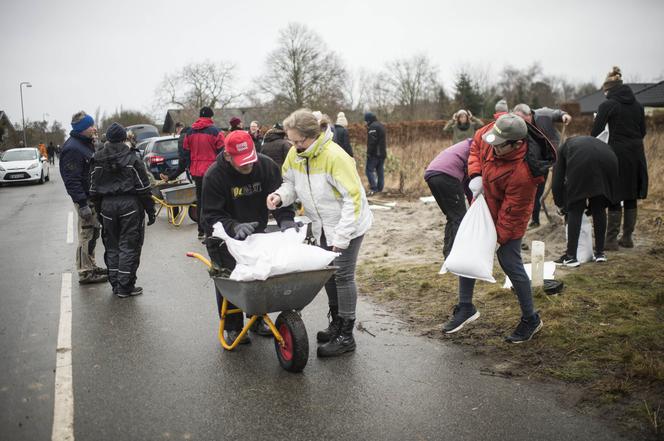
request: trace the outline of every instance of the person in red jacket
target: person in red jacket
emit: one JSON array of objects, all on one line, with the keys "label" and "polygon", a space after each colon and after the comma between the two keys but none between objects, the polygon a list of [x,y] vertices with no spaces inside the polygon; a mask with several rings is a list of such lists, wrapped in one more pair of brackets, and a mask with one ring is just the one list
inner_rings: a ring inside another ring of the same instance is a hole
[{"label": "person in red jacket", "polygon": [[[530,279],[525,270],[521,256],[521,241],[527,229],[538,183],[543,180],[543,176],[533,177],[541,171],[533,171],[533,164],[526,159],[529,154],[528,142],[537,142],[529,136],[528,126],[522,118],[512,114],[506,114],[499,117],[495,123],[491,123],[478,131],[472,141],[468,165],[468,173],[471,179],[469,187],[475,197],[483,193],[495,224],[499,246],[497,254],[500,265],[512,282],[521,307],[522,317],[514,332],[505,339],[510,343],[519,343],[530,340],[542,327],[542,321],[534,308]],[[464,325],[477,319],[480,315],[472,302],[475,279],[459,277],[459,303],[455,306],[452,318],[443,327],[443,333],[453,333],[459,331]]]},{"label": "person in red jacket", "polygon": [[200,118],[192,124],[191,129],[185,137],[183,146],[185,153],[189,155],[190,173],[195,183],[199,217],[198,226],[198,239],[204,239],[204,227],[202,219],[201,195],[204,175],[208,169],[215,161],[218,154],[224,147],[224,136],[222,131],[215,127],[212,118],[214,114],[210,107],[202,107],[199,112]]}]

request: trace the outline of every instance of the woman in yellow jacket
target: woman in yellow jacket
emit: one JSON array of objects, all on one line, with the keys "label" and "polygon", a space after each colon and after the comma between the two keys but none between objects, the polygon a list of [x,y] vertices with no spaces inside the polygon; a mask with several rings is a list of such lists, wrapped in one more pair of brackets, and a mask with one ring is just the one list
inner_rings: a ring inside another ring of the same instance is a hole
[{"label": "woman in yellow jacket", "polygon": [[338,145],[332,141],[333,135],[329,130],[322,132],[316,117],[308,109],[301,109],[292,114],[282,122],[289,139],[296,146],[289,151],[282,168],[283,185],[267,198],[268,208],[273,210],[282,205],[291,205],[297,198],[301,201],[306,216],[312,220],[312,230],[317,243],[322,247],[340,253],[333,263],[339,268],[326,285],[332,321],[328,328],[317,333],[317,340],[322,344],[318,349],[318,357],[331,357],[355,350],[353,331],[357,298],[357,289],[355,281],[355,267],[362,239],[371,226],[372,218],[365,192],[356,168],[355,161]]}]

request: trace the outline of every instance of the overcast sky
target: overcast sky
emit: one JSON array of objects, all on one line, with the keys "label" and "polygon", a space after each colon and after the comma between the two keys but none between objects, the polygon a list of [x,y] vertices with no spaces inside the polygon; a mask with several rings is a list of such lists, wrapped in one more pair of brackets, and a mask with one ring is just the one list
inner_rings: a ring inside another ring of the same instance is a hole
[{"label": "overcast sky", "polygon": [[31,120],[61,120],[69,130],[70,115],[81,108],[93,114],[97,108],[110,113],[120,108],[154,112],[155,90],[165,73],[172,72],[189,62],[226,60],[237,64],[237,88],[244,91],[262,71],[267,54],[275,47],[279,30],[290,21],[304,23],[318,33],[330,48],[338,52],[351,72],[374,70],[393,59],[424,52],[439,68],[442,82],[451,93],[454,73],[466,64],[498,72],[507,63],[521,68],[540,61],[546,74],[561,75],[573,81],[593,81],[599,86],[612,65],[620,65],[626,80],[647,81],[664,78],[664,0],[543,1],[469,0],[452,2],[431,0],[331,1],[246,1],[199,0],[195,2],[124,0],[101,2],[26,0],[3,0],[0,6],[0,42],[2,46],[0,69],[0,110],[5,110],[13,123],[21,121],[19,82],[30,81],[34,87],[24,90],[25,117]]}]

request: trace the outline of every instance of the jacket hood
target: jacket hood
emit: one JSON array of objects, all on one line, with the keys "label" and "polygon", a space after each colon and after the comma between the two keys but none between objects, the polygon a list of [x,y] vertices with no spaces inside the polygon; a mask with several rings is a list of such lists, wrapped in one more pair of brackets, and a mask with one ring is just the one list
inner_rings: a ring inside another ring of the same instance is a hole
[{"label": "jacket hood", "polygon": [[192,124],[191,128],[195,130],[199,130],[204,129],[214,124],[213,120],[210,118],[204,117],[200,117],[197,121]]},{"label": "jacket hood", "polygon": [[283,129],[271,128],[264,136],[264,140],[263,138],[264,143],[266,143],[281,139],[285,139],[286,135],[286,133]]},{"label": "jacket hood", "polygon": [[617,101],[623,104],[632,104],[636,99],[633,92],[629,86],[623,84],[619,86],[613,88],[609,90],[607,95],[607,99],[612,99]]},{"label": "jacket hood", "polygon": [[366,112],[364,115],[364,119],[367,124],[370,124],[376,121],[377,121],[376,115],[371,112]]},{"label": "jacket hood", "polygon": [[95,153],[94,159],[96,163],[111,165],[116,164],[120,166],[125,166],[129,164],[135,155],[125,143],[115,143],[107,142],[100,150]]}]

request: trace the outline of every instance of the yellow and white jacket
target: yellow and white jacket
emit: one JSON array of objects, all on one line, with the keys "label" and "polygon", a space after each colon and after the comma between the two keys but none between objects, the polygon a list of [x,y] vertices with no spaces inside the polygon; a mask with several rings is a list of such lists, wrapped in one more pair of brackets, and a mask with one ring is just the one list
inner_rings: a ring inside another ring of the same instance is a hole
[{"label": "yellow and white jacket", "polygon": [[320,244],[321,232],[324,231],[327,244],[345,250],[352,239],[364,235],[372,225],[372,216],[363,186],[357,172],[355,162],[340,146],[333,142],[331,131],[321,134],[307,150],[298,153],[296,148],[291,148],[282,167],[283,183],[277,191],[284,205],[290,205],[298,198],[303,205],[306,216],[312,220],[312,230],[315,238]]}]

